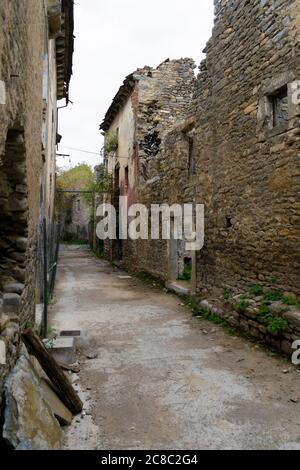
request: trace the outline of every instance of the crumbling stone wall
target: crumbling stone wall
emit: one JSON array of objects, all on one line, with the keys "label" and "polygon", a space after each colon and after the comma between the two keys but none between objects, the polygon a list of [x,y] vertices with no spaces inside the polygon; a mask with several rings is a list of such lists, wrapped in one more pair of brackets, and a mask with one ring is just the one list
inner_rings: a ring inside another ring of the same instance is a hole
[{"label": "crumbling stone wall", "polygon": [[[299,155],[300,145],[300,109],[293,94],[300,76],[299,21],[300,1],[232,1],[216,2],[216,19],[212,37],[206,48],[207,57],[201,65],[187,120],[168,134],[163,152],[159,157],[161,180],[156,183],[154,193],[163,195],[164,201],[181,203],[194,201],[205,205],[205,247],[197,256],[197,295],[199,299],[210,299],[202,302],[203,308],[208,308],[234,325],[267,342],[287,354],[291,354],[293,341],[299,338],[300,317],[299,309],[277,302],[271,303],[269,309],[275,319],[279,316],[290,324],[281,334],[270,331],[258,314],[262,296],[244,301],[248,308],[236,305],[244,299],[237,294],[244,293],[250,285],[258,285],[266,289],[279,288],[293,298],[292,293],[299,295],[300,275],[299,239],[300,219]],[[187,151],[186,137],[192,135],[194,142],[192,154],[195,166],[190,168],[191,151]],[[158,272],[167,260],[154,256]]]},{"label": "crumbling stone wall", "polygon": [[[135,200],[130,199],[130,204],[137,202],[145,205],[150,208],[150,204],[158,204],[170,201],[174,188],[167,172],[167,166],[164,158],[165,150],[169,144],[166,139],[171,130],[186,118],[191,104],[195,82],[195,65],[193,59],[181,59],[179,60],[165,61],[157,69],[145,68],[135,74],[138,81],[131,97],[136,121],[134,162],[136,162],[136,174],[134,182],[134,189]],[[162,279],[168,280],[169,265],[168,244],[165,240],[140,240],[124,242],[122,260],[125,266],[138,271],[144,271]]]},{"label": "crumbling stone wall", "polygon": [[42,79],[46,16],[44,1],[22,0],[18,1],[2,0],[0,4],[0,79],[5,90],[4,99],[0,105],[0,284],[0,340],[6,344],[6,364],[0,364],[0,397],[3,390],[3,379],[14,365],[19,345],[18,329],[34,321],[35,304],[36,252],[39,205],[39,178],[43,168],[41,154]]},{"label": "crumbling stone wall", "polygon": [[74,194],[72,195],[64,196],[63,205],[60,209],[61,233],[61,237],[63,241],[88,241],[89,237],[89,228],[92,212],[92,202],[89,204],[84,196],[79,194]]}]

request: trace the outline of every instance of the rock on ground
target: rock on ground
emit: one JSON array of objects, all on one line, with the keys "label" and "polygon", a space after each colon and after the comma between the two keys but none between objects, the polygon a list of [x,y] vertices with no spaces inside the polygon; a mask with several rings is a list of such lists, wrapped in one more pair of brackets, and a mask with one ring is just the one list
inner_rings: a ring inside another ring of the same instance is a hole
[{"label": "rock on ground", "polygon": [[24,355],[22,355],[7,380],[5,386],[5,397],[6,401],[5,416],[5,420],[3,434],[4,439],[14,448],[18,450],[56,450],[61,448],[62,433],[58,422],[52,413],[48,405],[44,400],[39,378],[36,373],[29,359]]}]

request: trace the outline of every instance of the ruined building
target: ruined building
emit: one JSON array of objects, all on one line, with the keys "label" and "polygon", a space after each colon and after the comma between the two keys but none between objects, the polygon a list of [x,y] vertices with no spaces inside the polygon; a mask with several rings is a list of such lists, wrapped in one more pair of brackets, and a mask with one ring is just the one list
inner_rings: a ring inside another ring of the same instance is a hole
[{"label": "ruined building", "polygon": [[[133,194],[131,199],[140,203],[197,203],[205,205],[205,247],[200,251],[188,256],[177,241],[155,241],[117,242],[122,248],[118,255],[126,266],[135,270],[146,271],[165,281],[178,281],[186,263],[193,268],[188,288],[200,300],[208,300],[230,321],[257,336],[267,340],[286,352],[291,352],[291,341],[300,336],[300,313],[284,313],[290,327],[282,339],[271,338],[265,327],[243,312],[224,313],[225,308],[220,301],[224,293],[239,294],[250,285],[257,285],[267,288],[275,287],[294,295],[300,293],[300,257],[299,253],[300,213],[300,168],[299,164],[300,132],[299,82],[300,76],[300,0],[279,0],[220,0],[215,2],[216,16],[212,36],[205,49],[206,59],[200,64],[200,71],[195,81],[189,68],[184,61],[165,63],[163,82],[172,84],[166,107],[161,107],[162,84],[157,85],[157,72],[141,78],[131,76],[117,95],[102,125],[103,130],[118,129],[118,150],[108,154],[108,168],[114,175],[115,187]],[[123,121],[121,117],[126,115],[127,134],[131,136],[131,145],[124,148],[122,143]],[[136,83],[152,95],[146,102],[133,91],[137,89]],[[173,71],[177,67],[178,79],[174,79]]]},{"label": "ruined building", "polygon": [[61,233],[61,238],[63,241],[82,242],[88,242],[89,238],[89,227],[91,215],[91,208],[89,203],[83,195],[79,193],[75,193],[64,199],[64,208],[60,211]]},{"label": "ruined building", "polygon": [[[113,175],[113,202],[117,203],[120,195],[128,197],[128,204],[141,203],[145,204],[159,202],[161,197],[154,190],[164,174],[164,170],[160,165],[160,156],[164,143],[164,139],[173,128],[175,124],[185,116],[192,100],[195,78],[194,70],[196,67],[192,59],[182,59],[180,60],[167,60],[155,69],[148,67],[138,70],[127,77],[114,99],[101,126],[106,136],[105,141],[105,155],[108,172]],[[122,261],[125,266],[150,272],[154,275],[161,277],[160,260],[161,256],[165,256],[165,250],[160,241],[153,242],[153,247],[145,241],[116,240],[112,243],[106,243],[106,256],[113,261]]]},{"label": "ruined building", "polygon": [[1,0],[0,5],[0,403],[2,402],[5,380],[10,371],[14,368],[20,348],[20,330],[25,327],[34,325],[36,304],[40,303],[40,285],[42,278],[39,260],[39,253],[43,245],[42,234],[42,220],[46,218],[49,245],[51,240],[54,212],[55,170],[57,135],[57,100],[64,98],[68,101],[68,91],[72,68],[73,40],[73,0]]}]

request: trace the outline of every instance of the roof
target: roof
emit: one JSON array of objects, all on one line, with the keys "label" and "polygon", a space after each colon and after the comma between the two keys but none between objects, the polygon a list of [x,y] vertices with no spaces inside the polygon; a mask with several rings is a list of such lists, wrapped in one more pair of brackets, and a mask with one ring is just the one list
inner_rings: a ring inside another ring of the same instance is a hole
[{"label": "roof", "polygon": [[120,87],[111,104],[100,127],[101,130],[106,131],[110,128],[111,125],[118,113],[125,103],[131,94],[134,88],[136,82],[136,78],[134,78],[135,74],[134,73],[127,76],[124,81],[121,87]]},{"label": "roof", "polygon": [[58,99],[66,98],[69,101],[69,86],[72,74],[74,45],[74,0],[62,0],[62,8],[63,18],[62,33],[56,40],[56,48],[57,78],[57,93]]}]

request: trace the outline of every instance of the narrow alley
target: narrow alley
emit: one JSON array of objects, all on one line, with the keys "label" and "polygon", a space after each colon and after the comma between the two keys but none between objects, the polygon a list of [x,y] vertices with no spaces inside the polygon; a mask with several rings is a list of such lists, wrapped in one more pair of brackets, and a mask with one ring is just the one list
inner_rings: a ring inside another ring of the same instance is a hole
[{"label": "narrow alley", "polygon": [[76,352],[81,370],[76,381],[84,399],[84,413],[67,430],[66,449],[222,449],[300,449],[300,426],[298,417],[299,403],[295,403],[295,393],[299,390],[300,374],[287,361],[242,338],[229,335],[221,327],[207,321],[194,318],[178,297],[163,290],[157,285],[149,284],[130,276],[95,256],[87,247],[63,246],[61,251],[55,300],[50,313],[51,326],[57,330],[81,330],[81,335],[76,341]]}]

